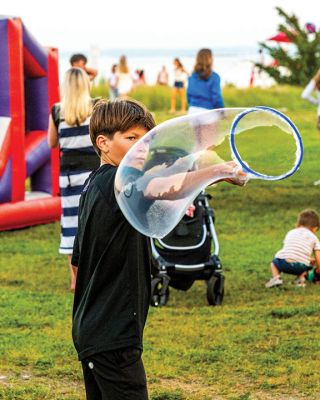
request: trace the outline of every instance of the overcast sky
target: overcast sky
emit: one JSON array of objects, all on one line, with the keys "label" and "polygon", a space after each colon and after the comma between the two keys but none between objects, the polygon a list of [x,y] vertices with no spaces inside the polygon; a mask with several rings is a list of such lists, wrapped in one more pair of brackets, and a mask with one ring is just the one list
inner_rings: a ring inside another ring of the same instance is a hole
[{"label": "overcast sky", "polygon": [[27,27],[42,45],[57,47],[62,51],[85,51],[94,45],[101,49],[116,48],[197,48],[206,46],[212,48],[228,46],[253,46],[276,33],[278,24],[283,20],[278,16],[275,6],[281,6],[287,13],[296,13],[301,23],[313,22],[320,27],[320,6],[316,5],[318,0],[208,0],[113,0],[57,0],[53,1],[25,0],[10,0],[1,2],[0,11],[2,15],[20,16]]}]

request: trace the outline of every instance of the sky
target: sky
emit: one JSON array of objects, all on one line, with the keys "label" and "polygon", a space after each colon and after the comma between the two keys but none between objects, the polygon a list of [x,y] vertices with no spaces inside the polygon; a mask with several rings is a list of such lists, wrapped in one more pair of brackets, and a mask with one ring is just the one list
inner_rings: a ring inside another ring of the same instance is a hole
[{"label": "sky", "polygon": [[289,14],[294,13],[299,19],[301,23],[312,22],[320,27],[320,6],[316,8],[314,0],[239,0],[198,0],[194,1],[184,0],[65,0],[46,1],[32,0],[10,0],[2,3],[0,9],[1,15],[9,15],[21,17],[27,28],[43,46],[57,47],[61,51],[85,51],[94,47],[101,49],[134,48],[166,49],[171,48],[193,48],[207,47],[212,48],[242,46],[256,46],[258,42],[263,41],[276,33],[278,24],[282,21],[274,7],[279,6]]}]

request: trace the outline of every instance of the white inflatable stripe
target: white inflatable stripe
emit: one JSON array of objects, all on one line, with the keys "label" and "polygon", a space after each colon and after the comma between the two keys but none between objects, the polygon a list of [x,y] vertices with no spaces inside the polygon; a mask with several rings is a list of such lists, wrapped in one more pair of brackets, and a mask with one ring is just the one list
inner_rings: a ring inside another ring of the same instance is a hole
[{"label": "white inflatable stripe", "polygon": [[2,145],[6,136],[7,131],[10,123],[11,119],[10,117],[0,117],[0,150],[1,152]]}]

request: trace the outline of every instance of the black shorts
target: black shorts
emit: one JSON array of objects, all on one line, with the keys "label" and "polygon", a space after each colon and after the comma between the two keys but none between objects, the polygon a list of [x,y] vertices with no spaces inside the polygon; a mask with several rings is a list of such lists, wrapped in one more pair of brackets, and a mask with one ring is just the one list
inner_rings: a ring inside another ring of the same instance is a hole
[{"label": "black shorts", "polygon": [[184,88],[184,82],[180,81],[175,81],[174,83],[174,87],[177,88]]},{"label": "black shorts", "polygon": [[82,365],[86,392],[87,400],[147,400],[148,396],[145,372],[141,357],[141,350],[137,348],[131,347],[112,351],[104,352],[95,354],[82,361]]}]

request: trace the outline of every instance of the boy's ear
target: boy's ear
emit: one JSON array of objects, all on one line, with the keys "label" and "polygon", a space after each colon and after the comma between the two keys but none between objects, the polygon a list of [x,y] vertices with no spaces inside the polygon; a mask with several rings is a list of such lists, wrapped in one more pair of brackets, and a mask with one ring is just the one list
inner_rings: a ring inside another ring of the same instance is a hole
[{"label": "boy's ear", "polygon": [[96,139],[96,145],[99,149],[100,151],[104,153],[108,153],[109,151],[109,149],[110,139],[103,135],[98,135]]}]

